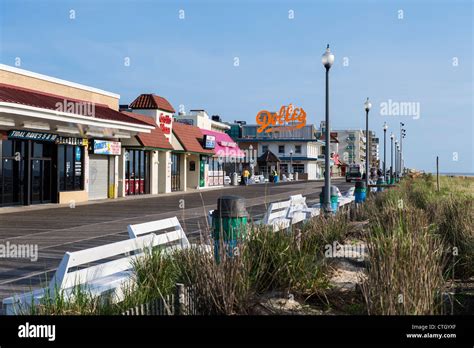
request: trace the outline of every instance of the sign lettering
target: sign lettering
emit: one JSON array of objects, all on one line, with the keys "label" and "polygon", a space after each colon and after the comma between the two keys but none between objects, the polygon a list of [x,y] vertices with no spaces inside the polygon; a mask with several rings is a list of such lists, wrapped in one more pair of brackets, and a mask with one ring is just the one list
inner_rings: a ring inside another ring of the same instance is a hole
[{"label": "sign lettering", "polygon": [[304,127],[306,124],[306,113],[303,108],[295,108],[291,103],[287,106],[282,106],[278,114],[276,112],[272,112],[265,110],[259,112],[256,117],[256,123],[260,126],[257,130],[258,134],[263,132],[268,133],[276,131],[298,129]]}]

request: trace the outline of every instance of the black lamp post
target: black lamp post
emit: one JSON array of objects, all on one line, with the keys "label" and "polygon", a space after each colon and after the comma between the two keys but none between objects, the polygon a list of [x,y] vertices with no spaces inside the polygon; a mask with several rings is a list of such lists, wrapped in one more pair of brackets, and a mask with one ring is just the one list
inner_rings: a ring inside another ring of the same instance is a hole
[{"label": "black lamp post", "polygon": [[402,122],[400,122],[400,174],[402,174],[404,170],[403,161],[403,147],[402,145],[403,141],[402,141],[405,136],[406,129],[402,128],[405,124]]},{"label": "black lamp post", "polygon": [[392,183],[393,179],[393,161],[394,160],[393,155],[393,143],[394,137],[393,132],[390,137],[391,139],[391,158],[390,175],[390,183]]},{"label": "black lamp post", "polygon": [[325,178],[324,201],[324,210],[329,213],[333,210],[331,208],[330,195],[330,188],[331,184],[330,171],[330,161],[329,157],[330,153],[330,134],[329,111],[329,71],[335,59],[329,48],[329,44],[328,43],[326,51],[322,56],[322,63],[326,70],[326,99],[325,122],[325,138],[326,142],[325,151]]},{"label": "black lamp post", "polygon": [[290,167],[289,174],[293,174],[293,164],[292,162],[293,150],[290,150]]},{"label": "black lamp post", "polygon": [[397,181],[398,175],[398,150],[399,148],[398,141],[399,140],[395,139],[394,146],[395,146],[394,151],[394,176]]},{"label": "black lamp post", "polygon": [[369,186],[370,156],[370,145],[369,138],[370,140],[369,131],[369,124],[368,117],[369,111],[372,105],[370,104],[368,96],[367,99],[364,105],[366,113],[366,181],[365,179],[366,183],[367,191]]},{"label": "black lamp post", "polygon": [[386,168],[386,132],[388,128],[388,127],[385,121],[383,128],[384,134],[384,157],[383,172],[383,176],[385,181],[387,181]]}]

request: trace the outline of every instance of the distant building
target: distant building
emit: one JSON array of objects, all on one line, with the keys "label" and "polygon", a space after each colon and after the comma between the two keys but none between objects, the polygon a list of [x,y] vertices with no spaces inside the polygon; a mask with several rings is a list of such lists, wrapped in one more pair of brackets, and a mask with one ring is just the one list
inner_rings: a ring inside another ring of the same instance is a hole
[{"label": "distant building", "polygon": [[[321,148],[324,144],[316,138],[316,128],[312,125],[307,125],[299,129],[288,130],[268,133],[258,133],[257,130],[260,126],[256,125],[242,125],[242,134],[241,138],[237,140],[241,149],[250,153],[255,149],[258,157],[262,156],[265,152],[269,151],[278,157],[280,161],[279,164],[280,174],[299,173],[299,178],[311,180],[321,178],[323,174],[322,169]],[[255,163],[253,163],[255,173],[268,177],[269,166],[259,166]]]},{"label": "distant building", "polygon": [[234,121],[234,123],[224,122],[226,124],[231,128],[227,130],[226,129],[226,133],[235,141],[240,138],[242,137],[242,126],[245,125],[246,125],[246,121]]},{"label": "distant building", "polygon": [[192,110],[188,113],[183,113],[181,112],[175,115],[175,120],[180,123],[184,123],[190,125],[196,126],[202,129],[214,131],[219,132],[224,132],[230,129],[230,126],[222,122],[219,116],[215,115],[215,116],[210,117],[205,110],[201,109],[195,109],[197,110]]},{"label": "distant building", "polygon": [[333,130],[333,132],[337,133],[337,137],[339,141],[338,151],[339,157],[342,162],[346,164],[364,164],[366,156],[366,138],[363,131],[359,129],[339,130]]}]

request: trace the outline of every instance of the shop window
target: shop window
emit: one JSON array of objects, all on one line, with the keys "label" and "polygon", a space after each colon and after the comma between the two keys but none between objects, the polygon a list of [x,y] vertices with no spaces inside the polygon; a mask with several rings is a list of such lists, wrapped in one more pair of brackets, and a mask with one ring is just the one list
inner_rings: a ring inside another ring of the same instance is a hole
[{"label": "shop window", "polygon": [[224,179],[225,173],[223,169],[224,167],[224,163],[223,161],[218,159],[219,158],[208,157],[208,186],[213,186],[224,185]]},{"label": "shop window", "polygon": [[2,142],[2,157],[9,157],[13,156],[13,141],[9,140],[5,140],[3,141]]},{"label": "shop window", "polygon": [[195,161],[190,161],[190,169],[188,170],[193,171],[197,170],[196,169],[196,165]]},{"label": "shop window", "polygon": [[306,172],[304,170],[304,164],[293,164],[292,166],[294,174],[295,173],[302,173]]},{"label": "shop window", "polygon": [[72,191],[83,190],[83,183],[84,179],[83,170],[83,158],[84,148],[80,146],[66,145],[58,145],[58,164],[59,186],[59,191]]}]

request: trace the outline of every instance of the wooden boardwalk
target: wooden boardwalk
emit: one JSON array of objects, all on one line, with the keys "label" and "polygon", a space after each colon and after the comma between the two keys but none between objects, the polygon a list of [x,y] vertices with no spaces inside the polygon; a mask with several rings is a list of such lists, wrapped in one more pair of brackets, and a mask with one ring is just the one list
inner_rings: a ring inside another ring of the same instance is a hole
[{"label": "wooden boardwalk", "polygon": [[[36,288],[51,277],[66,251],[74,251],[127,239],[127,225],[139,223],[177,216],[191,242],[207,242],[209,237],[206,215],[209,210],[216,208],[217,198],[222,195],[238,195],[246,198],[247,209],[252,218],[256,219],[262,216],[268,203],[286,199],[293,194],[303,194],[310,200],[318,200],[323,182],[314,181],[263,185],[259,184],[245,187],[241,186],[215,190],[169,195],[148,196],[140,199],[111,200],[101,203],[78,205],[74,208],[64,207],[54,207],[37,210],[32,210],[25,207],[24,211],[0,214],[0,243],[38,244],[38,260],[34,262],[28,259],[0,259],[0,299]],[[342,179],[333,181],[342,191],[351,186]],[[184,201],[184,209],[179,208]]]}]

